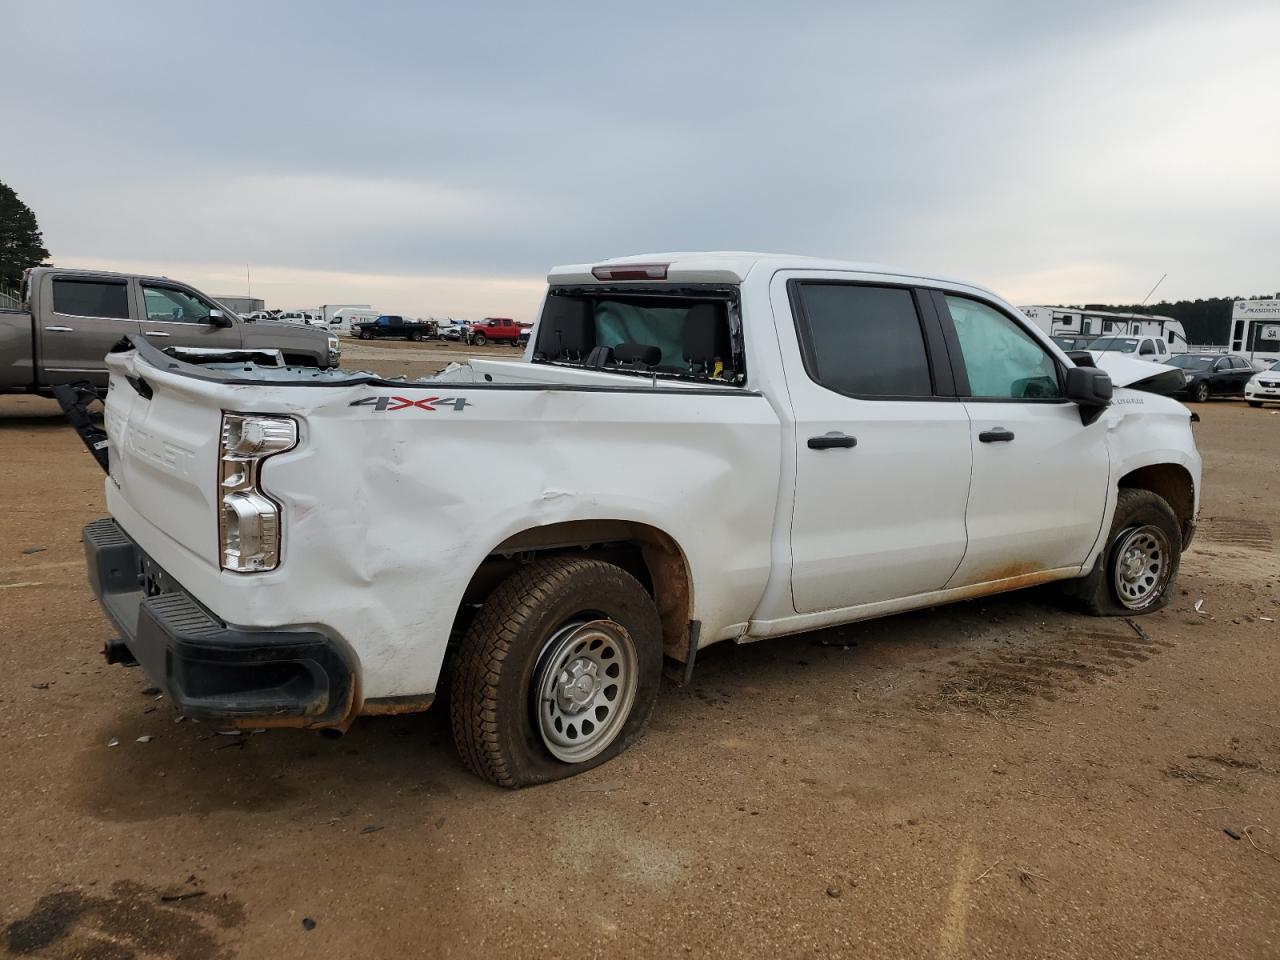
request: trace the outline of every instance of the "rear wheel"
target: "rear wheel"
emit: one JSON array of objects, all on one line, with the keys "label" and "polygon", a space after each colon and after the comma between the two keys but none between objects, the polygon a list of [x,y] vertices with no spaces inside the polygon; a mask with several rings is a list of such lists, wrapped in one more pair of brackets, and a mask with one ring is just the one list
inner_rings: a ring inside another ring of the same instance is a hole
[{"label": "rear wheel", "polygon": [[414,331],[409,334],[408,339],[413,342],[420,342],[422,339],[422,335],[419,331]]},{"label": "rear wheel", "polygon": [[655,604],[638,581],[620,568],[597,560],[552,558],[530,564],[499,585],[476,615],[459,648],[450,692],[450,711],[455,742],[467,768],[500,786],[520,787],[563,778],[588,770],[614,757],[641,735],[656,702],[661,666],[661,629]]},{"label": "rear wheel", "polygon": [[1106,547],[1090,575],[1065,585],[1065,589],[1091,613],[1098,615],[1125,616],[1154,612],[1165,606],[1171,598],[1179,564],[1182,545],[1181,529],[1175,513],[1165,500],[1150,491],[1123,487],[1119,492],[1117,505]]}]

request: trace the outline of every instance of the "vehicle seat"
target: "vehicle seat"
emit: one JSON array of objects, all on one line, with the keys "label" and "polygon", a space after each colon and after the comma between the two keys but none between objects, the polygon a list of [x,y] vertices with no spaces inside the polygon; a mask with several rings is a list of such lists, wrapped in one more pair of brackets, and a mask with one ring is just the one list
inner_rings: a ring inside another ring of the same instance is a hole
[{"label": "vehicle seat", "polygon": [[715,360],[720,360],[725,371],[731,370],[732,361],[732,348],[727,320],[724,315],[723,308],[718,304],[705,303],[693,306],[689,311],[683,327],[683,357],[690,365],[690,372],[706,374],[714,371]]},{"label": "vehicle seat", "polygon": [[585,365],[593,369],[602,369],[613,362],[615,352],[613,348],[606,346],[595,346],[586,357]]},{"label": "vehicle seat", "polygon": [[631,342],[624,342],[616,345],[613,349],[613,359],[621,366],[628,369],[650,369],[657,365],[661,358],[661,350],[658,346]]},{"label": "vehicle seat", "polygon": [[547,358],[570,361],[581,361],[595,345],[592,304],[588,301],[564,297],[550,297],[547,301],[539,331],[535,352]]}]

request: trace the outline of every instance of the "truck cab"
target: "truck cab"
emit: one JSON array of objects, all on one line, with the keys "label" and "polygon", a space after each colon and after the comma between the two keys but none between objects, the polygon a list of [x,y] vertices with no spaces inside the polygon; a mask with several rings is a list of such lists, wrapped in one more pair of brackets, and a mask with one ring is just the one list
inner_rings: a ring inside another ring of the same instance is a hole
[{"label": "truck cab", "polygon": [[99,390],[106,388],[108,377],[103,357],[124,338],[135,335],[161,348],[178,345],[216,350],[277,348],[287,364],[326,367],[338,362],[338,342],[316,332],[295,330],[281,323],[247,321],[188,284],[166,278],[98,271],[39,267],[28,271],[25,287],[25,311],[0,311],[0,392],[48,392],[56,385],[86,381]]}]

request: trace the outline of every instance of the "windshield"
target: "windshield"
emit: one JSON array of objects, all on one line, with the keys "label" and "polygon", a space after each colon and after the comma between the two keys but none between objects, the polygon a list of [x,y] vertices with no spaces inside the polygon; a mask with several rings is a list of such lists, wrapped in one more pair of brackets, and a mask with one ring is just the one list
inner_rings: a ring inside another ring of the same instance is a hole
[{"label": "windshield", "polygon": [[1185,369],[1199,370],[1208,369],[1218,357],[1215,356],[1180,355],[1172,358],[1168,362],[1170,365]]},{"label": "windshield", "polygon": [[1088,349],[1098,351],[1108,352],[1131,353],[1136,352],[1139,342],[1138,338],[1128,337],[1102,337],[1091,342]]},{"label": "windshield", "polygon": [[552,288],[540,320],[534,354],[534,362],[563,364],[605,371],[675,379],[711,380],[733,384],[745,383],[745,363],[736,311],[728,291],[718,289],[701,298],[694,289],[639,291],[610,289]]}]

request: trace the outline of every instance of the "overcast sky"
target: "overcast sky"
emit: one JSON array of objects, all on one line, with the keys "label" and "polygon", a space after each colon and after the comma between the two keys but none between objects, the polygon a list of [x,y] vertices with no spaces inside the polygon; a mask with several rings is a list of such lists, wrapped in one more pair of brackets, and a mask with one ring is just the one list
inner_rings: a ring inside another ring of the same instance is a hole
[{"label": "overcast sky", "polygon": [[165,273],[217,294],[245,293],[248,263],[254,292],[278,308],[355,301],[414,315],[532,317],[549,266],[668,249],[754,249],[880,261],[977,281],[1020,303],[1140,300],[1165,271],[1169,276],[1154,299],[1277,292],[1280,276],[1280,2],[910,2],[531,3],[123,2],[11,4],[5,11],[0,174],[37,213],[55,263]]}]

